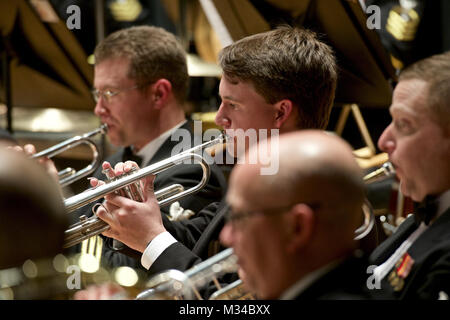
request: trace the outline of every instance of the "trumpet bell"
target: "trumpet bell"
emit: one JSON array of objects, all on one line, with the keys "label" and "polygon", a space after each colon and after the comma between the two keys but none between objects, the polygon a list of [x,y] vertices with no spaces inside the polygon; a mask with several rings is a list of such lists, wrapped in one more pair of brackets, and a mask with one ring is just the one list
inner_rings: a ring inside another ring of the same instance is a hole
[{"label": "trumpet bell", "polygon": [[59,182],[62,188],[92,173],[99,166],[102,157],[98,147],[95,142],[91,140],[92,137],[101,134],[106,134],[107,130],[107,124],[103,124],[98,128],[85,134],[73,137],[53,146],[33,155],[32,158],[37,159],[43,157],[51,158],[68,150],[76,147],[82,144],[86,144],[91,148],[92,154],[92,159],[91,163],[81,170],[77,171],[72,168],[67,168],[58,172]]},{"label": "trumpet bell", "polygon": [[185,272],[172,269],[158,274],[149,280],[146,286],[151,288],[144,291],[136,296],[136,300],[184,299],[189,300],[197,299],[202,300],[202,295],[199,291],[212,281],[218,290],[222,288],[217,278],[228,273],[236,273],[238,268],[237,262],[237,258],[233,253],[233,249],[229,248],[198,264]]}]

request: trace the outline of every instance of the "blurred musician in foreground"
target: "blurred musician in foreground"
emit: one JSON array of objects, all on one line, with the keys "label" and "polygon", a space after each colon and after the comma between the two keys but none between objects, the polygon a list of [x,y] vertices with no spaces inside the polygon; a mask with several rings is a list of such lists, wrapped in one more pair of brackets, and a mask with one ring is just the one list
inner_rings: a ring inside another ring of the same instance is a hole
[{"label": "blurred musician in foreground", "polygon": [[[360,226],[362,205],[365,196],[361,170],[354,158],[351,147],[340,138],[320,131],[309,130],[281,135],[279,142],[279,154],[271,154],[271,160],[279,156],[279,171],[274,175],[260,175],[261,162],[254,164],[248,163],[236,165],[231,174],[227,201],[230,207],[226,224],[219,236],[224,245],[232,247],[238,258],[239,274],[247,288],[255,293],[259,299],[364,299],[365,271],[365,263],[357,249],[357,243],[354,239],[354,231]],[[249,149],[249,155],[258,156],[258,147]]]},{"label": "blurred musician in foreground", "polygon": [[17,145],[17,142],[13,136],[6,130],[0,128],[0,143],[7,146],[13,146]]},{"label": "blurred musician in foreground", "polygon": [[3,143],[0,148],[0,269],[18,267],[28,259],[38,259],[51,258],[62,251],[64,231],[68,224],[68,217],[63,203],[58,184],[51,178],[43,168],[34,161],[20,153],[6,149]]},{"label": "blurred musician in foreground", "polygon": [[[306,128],[326,129],[334,97],[337,78],[337,71],[334,54],[329,46],[319,40],[314,33],[307,30],[285,26],[267,32],[246,37],[223,49],[220,55],[220,63],[224,73],[220,83],[219,94],[223,100],[216,117],[216,123],[221,126],[232,136],[236,135],[237,130],[255,130],[257,134],[266,129],[270,138],[271,129],[279,130],[280,134]],[[151,183],[147,183],[147,205],[145,206],[125,198],[113,195],[106,196],[108,212],[101,208],[97,211],[99,217],[104,220],[111,226],[111,230],[106,233],[142,252],[141,264],[152,274],[171,268],[184,270],[218,252],[218,236],[224,224],[224,217],[226,210],[225,201],[212,204],[200,212],[214,217],[204,231],[197,228],[189,220],[171,223],[160,219],[160,214],[151,191]],[[184,224],[188,233],[182,233],[177,230]],[[193,246],[188,239],[195,239]]]},{"label": "blurred musician in foreground", "polygon": [[[115,154],[106,159],[106,163],[94,173],[94,177],[103,180],[102,169],[110,168],[118,162],[132,159],[137,162],[136,156],[141,158],[139,165],[143,167],[170,157],[172,150],[180,141],[172,141],[171,136],[181,133],[189,132],[192,144],[194,140],[192,123],[186,120],[183,108],[188,88],[188,77],[185,51],[174,35],[161,28],[148,26],[126,28],[112,33],[96,46],[95,53],[94,88],[93,92],[96,102],[95,113],[103,123],[108,124],[108,136],[112,144],[123,147]],[[181,207],[197,212],[210,203],[221,198],[226,186],[226,182],[220,169],[213,165],[209,182],[199,193],[180,199]],[[178,182],[186,188],[199,182],[202,176],[201,168],[197,165],[186,165],[176,167],[157,175],[155,182],[156,190]],[[105,247],[103,261],[108,268],[124,265],[139,267],[141,263],[120,253],[125,251],[131,256],[136,256],[136,252],[111,239]],[[193,218],[198,228],[202,229],[207,223],[210,217],[200,215]],[[108,237],[114,232],[105,232]],[[181,227],[180,233],[187,232]]]},{"label": "blurred musician in foreground", "polygon": [[378,142],[380,149],[388,153],[390,160],[395,167],[400,183],[400,191],[417,202],[416,212],[402,223],[396,232],[381,244],[371,255],[371,264],[379,266],[374,270],[375,284],[371,292],[376,298],[391,299],[436,299],[446,297],[450,294],[450,114],[449,98],[450,94],[450,51],[418,61],[407,68],[400,74],[399,81],[394,91],[392,104],[390,110],[392,121],[382,134]]}]

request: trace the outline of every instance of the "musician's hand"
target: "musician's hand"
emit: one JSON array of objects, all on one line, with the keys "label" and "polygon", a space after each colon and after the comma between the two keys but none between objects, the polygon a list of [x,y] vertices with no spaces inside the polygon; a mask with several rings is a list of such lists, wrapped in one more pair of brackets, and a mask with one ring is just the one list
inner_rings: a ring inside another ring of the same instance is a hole
[{"label": "musician's hand", "polygon": [[[122,175],[124,173],[126,173],[130,171],[133,167],[137,169],[139,169],[139,167],[136,162],[130,161],[124,162],[126,163],[121,162],[117,163],[113,169],[111,165],[108,161],[104,161],[102,165],[102,171],[108,180]],[[91,187],[95,188],[96,187],[105,184],[105,182],[94,177],[90,177],[89,180]]]},{"label": "musician's hand", "polygon": [[106,201],[103,204],[104,208],[100,206],[96,213],[98,217],[108,223],[110,229],[104,232],[103,235],[113,238],[122,242],[132,249],[142,252],[145,250],[149,242],[156,236],[166,230],[163,225],[159,206],[153,191],[153,183],[155,176],[144,177],[144,202],[138,202],[121,196],[110,194],[105,197]]},{"label": "musician's hand", "polygon": [[[114,171],[111,166],[109,162],[105,161],[104,161],[102,165],[102,171],[107,177],[108,178],[113,178],[114,176]],[[102,180],[100,180],[95,177],[90,177],[86,179],[88,179],[90,184],[92,188],[96,188],[96,187],[104,184],[106,183]]]},{"label": "musician's hand", "polygon": [[131,171],[133,168],[138,169],[140,169],[136,162],[132,161],[126,161],[125,163],[121,162],[117,163],[114,168],[114,172],[115,176],[119,176],[123,174],[123,173],[127,173]]},{"label": "musician's hand", "polygon": [[88,286],[86,289],[78,291],[74,294],[74,300],[113,300],[124,299],[127,297],[124,289],[118,285],[113,283],[104,283],[106,284]]},{"label": "musician's hand", "polygon": [[[52,177],[54,179],[59,183],[59,181],[58,172],[54,163],[50,158],[46,157],[42,157],[36,160],[38,160],[38,161]],[[18,146],[8,147],[8,149],[11,149],[15,151],[23,153],[28,156],[30,157],[34,155],[36,153],[36,149],[34,145],[30,144],[27,144],[22,147]]]}]

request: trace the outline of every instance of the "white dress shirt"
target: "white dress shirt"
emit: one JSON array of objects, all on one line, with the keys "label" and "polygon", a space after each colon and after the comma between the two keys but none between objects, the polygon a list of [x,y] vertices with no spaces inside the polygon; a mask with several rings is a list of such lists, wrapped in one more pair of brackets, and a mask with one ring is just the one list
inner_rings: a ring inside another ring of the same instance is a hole
[{"label": "white dress shirt", "polygon": [[[161,233],[154,238],[152,240],[143,253],[141,257],[141,264],[147,269],[149,269],[153,263],[159,256],[164,250],[177,241],[168,231]],[[138,156],[142,157],[141,167],[145,167],[163,144],[175,131],[186,123],[186,119],[169,130],[163,133],[158,137],[150,142],[142,148],[137,153]]]},{"label": "white dress shirt", "polygon": [[184,125],[187,121],[188,120],[183,120],[183,121],[177,124],[177,125],[163,133],[155,139],[154,139],[147,144],[136,153],[136,155],[140,156],[142,159],[141,167],[143,167],[147,166],[150,161],[166,140],[179,128]]}]

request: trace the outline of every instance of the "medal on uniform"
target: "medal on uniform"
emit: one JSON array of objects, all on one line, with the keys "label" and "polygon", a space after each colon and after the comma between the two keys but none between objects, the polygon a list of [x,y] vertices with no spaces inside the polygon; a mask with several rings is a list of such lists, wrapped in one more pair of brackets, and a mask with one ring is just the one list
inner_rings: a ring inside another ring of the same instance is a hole
[{"label": "medal on uniform", "polygon": [[392,287],[394,291],[401,291],[403,288],[405,279],[409,274],[414,263],[414,259],[406,252],[397,262],[394,268],[390,274],[388,280]]}]

